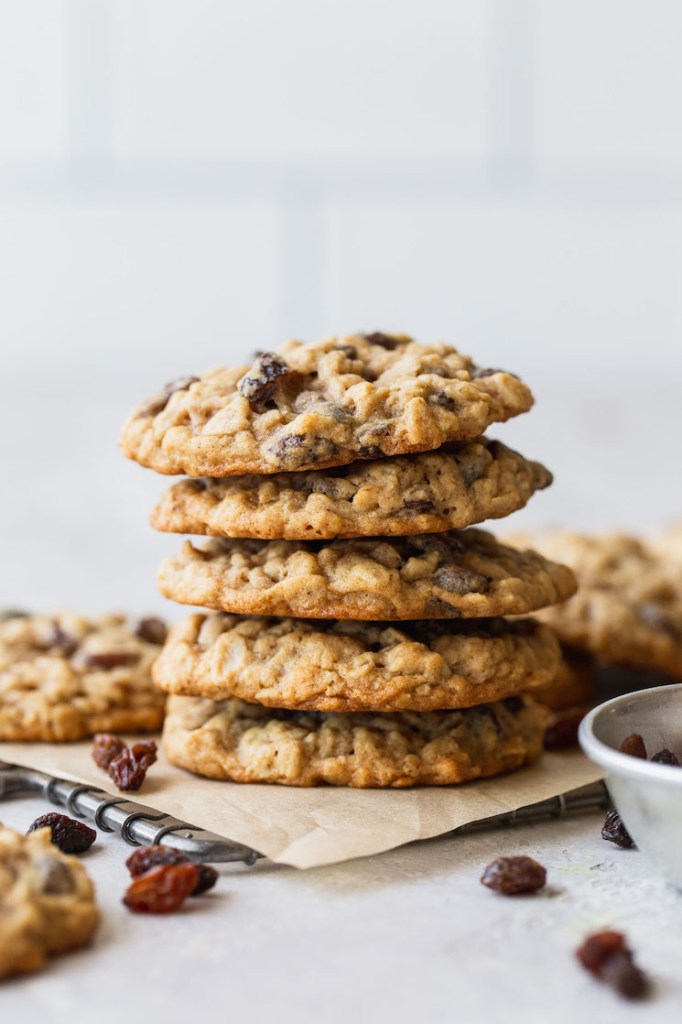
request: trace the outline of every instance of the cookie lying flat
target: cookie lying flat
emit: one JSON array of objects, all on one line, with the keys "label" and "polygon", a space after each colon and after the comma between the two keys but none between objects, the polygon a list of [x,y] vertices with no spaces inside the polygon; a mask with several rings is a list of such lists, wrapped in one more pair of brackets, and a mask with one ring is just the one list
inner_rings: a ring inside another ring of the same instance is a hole
[{"label": "cookie lying flat", "polygon": [[170,487],[151,517],[154,528],[172,532],[244,538],[308,540],[342,537],[408,535],[443,531],[509,515],[525,505],[535,491],[549,486],[553,477],[541,464],[529,461],[499,442],[483,440],[448,445],[436,452],[377,460],[324,471],[227,478],[186,479]]},{"label": "cookie lying flat", "polygon": [[200,548],[186,541],[178,557],[165,560],[158,573],[161,593],[177,602],[243,614],[367,620],[482,617],[524,613],[571,596],[576,587],[572,571],[531,552],[520,552],[498,543],[491,535],[476,528],[463,531],[403,538],[382,538],[312,542],[211,539]]},{"label": "cookie lying flat", "polygon": [[598,535],[582,535],[565,530],[513,537],[513,542],[522,546],[528,543],[550,558],[559,558],[573,568],[579,581],[579,593],[563,606],[541,612],[539,617],[552,625],[562,642],[591,652],[604,663],[657,670],[675,677],[682,672],[682,588],[673,570],[661,556],[634,537],[616,534]]},{"label": "cookie lying flat", "polygon": [[462,710],[412,714],[333,713],[278,711],[234,700],[217,703],[199,698],[171,697],[162,742],[169,761],[198,774],[238,782],[275,783],[293,786],[313,786],[320,783],[357,787],[403,787],[415,785],[445,785],[508,772],[540,757],[547,711],[527,697],[512,697],[500,702]]},{"label": "cookie lying flat", "polygon": [[164,699],[151,680],[151,666],[165,637],[165,626],[155,618],[128,624],[122,615],[110,615],[91,620],[68,614],[50,616],[8,613],[0,623],[0,741],[69,741],[84,738],[98,731],[143,731],[159,729],[163,719]]},{"label": "cookie lying flat", "polygon": [[196,614],[174,627],[153,672],[157,682],[166,692],[213,699],[238,698],[271,707],[331,711],[421,711],[465,707],[494,701],[530,688],[546,686],[557,674],[560,658],[559,643],[551,631],[533,620],[492,619],[461,622],[410,622],[396,626],[384,623],[334,622],[288,619],[246,618],[215,613],[207,616]]},{"label": "cookie lying flat", "polygon": [[120,447],[127,456],[161,473],[216,477],[239,474],[318,469],[364,459],[436,449],[448,441],[476,438],[491,424],[528,411],[533,401],[530,391],[518,378],[503,371],[477,368],[470,358],[443,344],[422,345],[403,335],[372,334],[330,339],[309,345],[292,340],[273,353],[261,353],[251,367],[223,368],[168,384],[163,392],[135,410],[124,426]]},{"label": "cookie lying flat", "polygon": [[42,829],[25,837],[0,825],[0,978],[40,969],[49,955],[63,953],[87,945],[94,933],[99,921],[92,882],[76,857],[64,855],[50,842],[50,829]]}]

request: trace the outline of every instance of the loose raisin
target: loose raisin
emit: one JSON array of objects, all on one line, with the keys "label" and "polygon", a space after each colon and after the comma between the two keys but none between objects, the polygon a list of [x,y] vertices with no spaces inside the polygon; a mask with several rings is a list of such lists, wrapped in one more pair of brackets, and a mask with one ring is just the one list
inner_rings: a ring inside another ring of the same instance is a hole
[{"label": "loose raisin", "polygon": [[196,888],[198,881],[198,871],[194,864],[189,863],[160,865],[135,878],[126,891],[123,901],[126,906],[135,912],[160,914],[173,912],[178,909]]},{"label": "loose raisin", "polygon": [[[191,859],[183,852],[172,847],[157,845],[139,848],[127,859],[126,864],[131,875],[135,877],[145,873],[154,867],[161,865],[192,863]],[[198,878],[197,885],[190,895],[195,896],[202,894],[215,886],[219,874],[212,866],[200,863],[195,865],[198,872]]]},{"label": "loose raisin", "polygon": [[[158,617],[149,616],[140,619],[135,630],[136,636],[146,642],[158,645],[162,645],[166,638],[167,631],[165,623]],[[199,481],[197,483],[203,483]]]},{"label": "loose raisin", "polygon": [[546,883],[546,869],[532,858],[525,856],[513,856],[511,857],[499,857],[486,867],[480,880],[484,885],[504,895],[517,895],[535,892],[544,887]]},{"label": "loose raisin", "polygon": [[98,767],[106,771],[114,758],[115,758],[125,749],[126,745],[120,738],[111,734],[103,733],[96,733],[93,739],[92,757]]},{"label": "loose raisin", "polygon": [[632,953],[626,943],[625,936],[619,932],[607,930],[589,935],[575,952],[581,965],[595,977],[611,987],[626,999],[641,999],[648,993],[649,985],[646,975],[636,964]]},{"label": "loose raisin", "polygon": [[607,959],[602,971],[602,980],[620,995],[627,999],[642,999],[648,994],[649,984],[647,977],[635,962],[632,953],[628,948],[616,952]]},{"label": "loose raisin", "polygon": [[633,733],[626,737],[619,746],[619,751],[634,757],[645,759],[647,758],[646,748],[641,734]]},{"label": "loose raisin", "polygon": [[584,968],[597,977],[600,977],[605,963],[614,953],[622,951],[625,947],[625,937],[622,933],[610,930],[590,934],[576,950],[576,956]]},{"label": "loose raisin", "polygon": [[206,892],[214,887],[219,877],[217,870],[210,865],[200,863],[195,865],[199,877],[196,885],[190,896],[197,896]]},{"label": "loose raisin", "polygon": [[560,750],[578,747],[578,733],[580,724],[589,709],[585,707],[569,709],[553,716],[550,721],[545,733],[544,746],[546,750]]},{"label": "loose raisin", "polygon": [[616,809],[612,809],[607,812],[601,832],[602,838],[624,849],[629,849],[636,846]]},{"label": "loose raisin", "polygon": [[108,767],[108,773],[120,791],[136,791],[140,789],[146,777],[147,765],[144,760],[136,758],[131,748],[125,747],[123,751],[111,761]]},{"label": "loose raisin", "polygon": [[41,828],[49,828],[51,833],[51,842],[65,854],[81,854],[88,850],[94,842],[97,836],[97,832],[82,822],[56,812],[52,812],[38,817],[30,826],[27,835]]},{"label": "loose raisin", "polygon": [[146,770],[157,761],[157,743],[153,740],[140,741],[132,745],[131,749],[133,756]]},{"label": "loose raisin", "polygon": [[680,766],[680,762],[676,755],[667,748],[663,748],[651,757],[652,762],[674,766]]}]

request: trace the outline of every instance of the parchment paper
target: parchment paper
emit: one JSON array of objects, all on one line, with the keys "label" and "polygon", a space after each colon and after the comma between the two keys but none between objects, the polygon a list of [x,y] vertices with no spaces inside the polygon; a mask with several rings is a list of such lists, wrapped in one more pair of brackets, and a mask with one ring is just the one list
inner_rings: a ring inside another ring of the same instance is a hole
[{"label": "parchment paper", "polygon": [[[275,862],[306,868],[378,853],[415,840],[433,837],[462,825],[558,795],[600,779],[602,773],[578,751],[546,754],[538,764],[507,776],[450,787],[435,787],[395,790],[357,790],[330,787],[307,789],[262,785],[244,785],[202,779],[169,765],[161,753],[139,792],[130,794],[130,799],[256,849]],[[90,757],[91,742],[68,744],[38,744],[0,743],[0,760],[36,769],[114,793],[115,788],[106,774],[95,766]]]}]

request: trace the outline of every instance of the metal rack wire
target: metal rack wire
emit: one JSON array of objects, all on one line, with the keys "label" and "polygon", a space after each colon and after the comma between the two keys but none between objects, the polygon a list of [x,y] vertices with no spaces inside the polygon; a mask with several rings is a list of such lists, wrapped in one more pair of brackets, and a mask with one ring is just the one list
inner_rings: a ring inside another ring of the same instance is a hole
[{"label": "metal rack wire", "polygon": [[101,789],[57,778],[33,769],[0,763],[0,800],[15,796],[37,795],[45,798],[54,804],[65,807],[71,816],[93,821],[97,828],[106,832],[117,832],[131,846],[159,844],[170,845],[181,850],[193,859],[203,862],[242,862],[248,865],[254,864],[261,854],[247,846],[227,840],[215,834],[188,824],[155,809],[120,796],[116,797]]}]

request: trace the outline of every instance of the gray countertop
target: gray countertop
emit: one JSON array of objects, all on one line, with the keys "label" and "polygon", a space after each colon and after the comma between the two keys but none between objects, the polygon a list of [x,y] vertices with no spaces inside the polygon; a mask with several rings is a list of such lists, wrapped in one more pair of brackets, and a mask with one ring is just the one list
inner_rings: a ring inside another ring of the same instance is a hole
[{"label": "gray countertop", "polygon": [[[426,841],[371,858],[303,872],[267,864],[224,867],[214,893],[190,903],[185,911],[168,917],[134,916],[120,902],[128,877],[123,863],[130,850],[120,839],[102,834],[84,860],[96,882],[104,919],[94,948],[56,960],[40,975],[6,983],[0,994],[2,1019],[34,1023],[46,1018],[76,1024],[150,1020],[180,1022],[197,1016],[234,1021],[413,1022],[550,1020],[556,1024],[592,1020],[607,1024],[648,1016],[647,1021],[671,1021],[682,1001],[680,916],[682,896],[654,877],[640,852],[620,850],[600,839],[601,814],[523,827],[501,833]],[[629,1005],[590,978],[576,963],[572,952],[586,933],[609,925],[626,931],[640,963],[654,976],[654,994],[646,1006]],[[548,869],[547,889],[534,897],[504,898],[485,889],[478,881],[483,866],[500,853],[536,856]],[[21,799],[4,803],[0,815],[6,824],[23,830],[46,806],[41,800]]]}]

